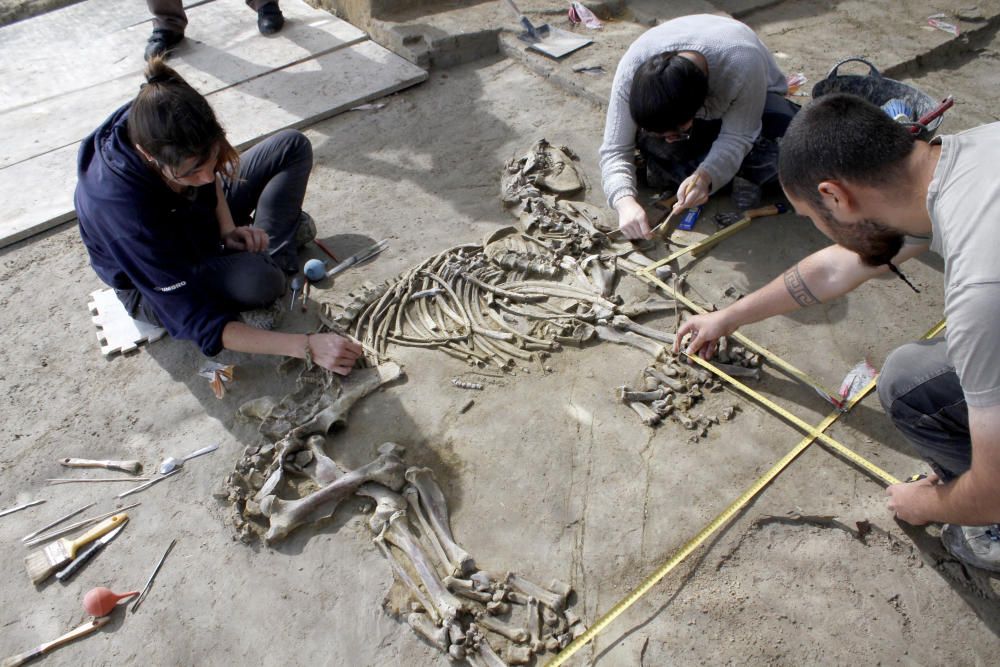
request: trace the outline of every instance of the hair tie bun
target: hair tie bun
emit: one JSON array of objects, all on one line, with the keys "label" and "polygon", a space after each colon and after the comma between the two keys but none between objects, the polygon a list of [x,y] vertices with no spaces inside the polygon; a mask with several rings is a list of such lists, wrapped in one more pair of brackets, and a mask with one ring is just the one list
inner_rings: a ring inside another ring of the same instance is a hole
[{"label": "hair tie bun", "polygon": [[146,83],[150,84],[154,84],[170,82],[173,78],[170,74],[166,73],[158,73],[146,78],[147,79]]}]

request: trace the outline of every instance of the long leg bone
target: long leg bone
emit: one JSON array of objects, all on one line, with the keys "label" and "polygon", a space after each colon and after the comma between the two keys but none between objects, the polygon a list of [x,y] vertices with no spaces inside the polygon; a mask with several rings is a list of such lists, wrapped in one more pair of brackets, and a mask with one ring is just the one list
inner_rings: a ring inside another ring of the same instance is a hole
[{"label": "long leg bone", "polygon": [[618,309],[619,313],[630,318],[640,317],[644,315],[676,310],[677,307],[676,302],[663,299],[659,297],[651,297],[642,302],[625,304]]},{"label": "long leg bone", "polygon": [[541,619],[539,609],[539,604],[537,599],[533,597],[528,597],[526,609],[526,626],[530,635],[531,643],[533,647],[541,640],[541,634],[540,627]]},{"label": "long leg bone", "polygon": [[405,518],[404,512],[391,517],[385,529],[385,539],[398,548],[410,559],[414,569],[425,588],[439,614],[446,622],[454,618],[460,610],[468,609],[469,605],[463,602],[447,590],[434,571],[433,566],[420,548],[418,541],[411,531]]},{"label": "long leg bone", "polygon": [[405,474],[406,480],[417,489],[421,503],[426,511],[431,525],[445,552],[449,557],[449,562],[453,567],[453,574],[459,576],[472,572],[475,568],[474,562],[471,556],[454,541],[450,528],[448,507],[444,496],[433,475],[432,471],[428,468],[410,467]]},{"label": "long leg bone", "polygon": [[[418,491],[413,485],[407,484],[403,489],[402,494],[406,500],[410,508],[411,514],[417,518],[423,535],[431,547],[441,565],[450,573],[454,570],[454,564],[450,561],[437,537],[436,533],[431,527],[420,504]],[[447,577],[445,581],[447,586]]]},{"label": "long leg bone", "polygon": [[269,528],[264,538],[269,544],[282,539],[293,530],[304,523],[321,519],[332,515],[340,503],[352,494],[365,482],[374,481],[396,491],[403,486],[405,468],[398,454],[402,449],[392,443],[386,443],[379,447],[380,455],[372,462],[345,474],[332,483],[305,497],[297,500],[283,500],[274,495],[268,496],[261,501],[261,511],[269,519]]},{"label": "long leg bone", "polygon": [[653,426],[659,423],[662,419],[660,414],[655,410],[645,403],[641,402],[624,402],[627,406],[637,413],[643,423],[648,426]]},{"label": "long leg bone", "polygon": [[615,315],[612,320],[612,326],[616,329],[632,332],[673,346],[676,337],[674,334],[661,331],[657,329],[639,324],[624,315]]},{"label": "long leg bone", "polygon": [[546,589],[514,573],[510,573],[507,578],[506,582],[508,586],[530,597],[534,597],[542,604],[549,607],[554,610],[561,611],[565,608],[566,596]]},{"label": "long leg bone", "polygon": [[597,337],[601,340],[615,343],[635,347],[649,354],[658,360],[666,356],[667,350],[664,346],[659,344],[655,341],[632,332],[622,332],[615,329],[610,326],[602,325],[597,325],[595,329]]}]

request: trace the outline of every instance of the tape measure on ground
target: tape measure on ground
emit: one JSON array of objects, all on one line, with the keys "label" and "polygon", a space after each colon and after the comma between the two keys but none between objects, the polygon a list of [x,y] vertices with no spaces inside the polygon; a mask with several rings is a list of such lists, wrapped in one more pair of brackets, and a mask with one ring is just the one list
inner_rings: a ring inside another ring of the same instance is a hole
[{"label": "tape measure on ground", "polygon": [[[665,562],[564,649],[547,663],[547,667],[556,667],[562,665],[642,597],[683,561],[716,531],[734,517],[813,442],[819,439],[856,465],[889,484],[899,483],[895,477],[825,434],[824,431],[842,415],[848,412],[876,387],[877,377],[870,380],[842,409],[836,409],[830,413],[816,426],[812,427],[757,392],[744,385],[709,363],[699,358],[690,357],[708,370],[731,383],[745,389],[744,393],[786,415],[807,432],[806,436],[790,451]],[[926,340],[936,337],[946,326],[946,321],[942,319],[921,337]],[[654,278],[655,282],[663,285],[662,281]]]}]

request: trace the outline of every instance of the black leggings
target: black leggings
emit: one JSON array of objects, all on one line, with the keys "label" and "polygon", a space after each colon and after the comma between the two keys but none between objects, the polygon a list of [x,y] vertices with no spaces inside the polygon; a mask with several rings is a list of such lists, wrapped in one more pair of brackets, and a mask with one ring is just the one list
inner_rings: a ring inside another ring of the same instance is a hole
[{"label": "black leggings", "polygon": [[[662,138],[639,130],[636,143],[640,156],[640,163],[644,163],[646,185],[657,190],[676,189],[703,161],[720,133],[722,120],[695,119],[689,132],[689,138],[683,141],[667,142]],[[800,107],[778,93],[768,93],[762,117],[762,129],[751,150],[745,158],[736,174],[762,187],[776,182],[778,174],[778,139],[783,136],[788,126]]]},{"label": "black leggings", "polygon": [[[241,154],[239,178],[224,184],[225,195],[236,226],[253,224],[268,233],[270,249],[283,247],[275,254],[225,251],[202,262],[194,269],[199,285],[219,300],[220,306],[240,311],[263,307],[280,297],[286,291],[285,276],[298,271],[298,257],[294,239],[300,223],[301,209],[312,164],[312,149],[308,139],[299,131],[283,130]],[[137,289],[115,290],[118,297],[131,317],[156,325],[162,324],[152,308]]]}]

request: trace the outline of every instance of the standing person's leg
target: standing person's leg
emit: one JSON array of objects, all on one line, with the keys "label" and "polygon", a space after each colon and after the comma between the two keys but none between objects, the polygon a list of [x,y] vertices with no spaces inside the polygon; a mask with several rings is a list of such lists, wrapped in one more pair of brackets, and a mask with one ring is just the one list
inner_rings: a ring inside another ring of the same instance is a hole
[{"label": "standing person's leg", "polygon": [[[893,351],[886,360],[878,382],[879,398],[887,414],[943,482],[949,482],[969,469],[972,462],[971,434],[969,427],[968,410],[963,391],[954,367],[948,359],[945,339],[938,339],[907,344]],[[947,523],[942,529],[941,538],[947,550],[962,561],[995,572],[1000,571],[1000,526],[962,526]]]},{"label": "standing person's leg", "polygon": [[258,13],[258,28],[260,33],[265,35],[277,33],[284,26],[284,18],[277,0],[246,0],[246,4]]},{"label": "standing person's leg", "polygon": [[168,53],[169,49],[178,43],[183,39],[187,23],[187,19],[183,7],[182,0],[147,0],[147,6],[153,17],[153,30],[146,47],[144,56],[147,60],[152,57]]},{"label": "standing person's leg", "polygon": [[302,133],[295,130],[283,130],[241,154],[239,178],[225,184],[227,202],[237,225],[250,224],[252,212],[254,224],[268,233],[272,249],[285,245],[272,256],[286,273],[295,273],[298,269],[297,249],[294,239],[302,217],[302,206],[312,166],[312,150],[310,142]]}]

